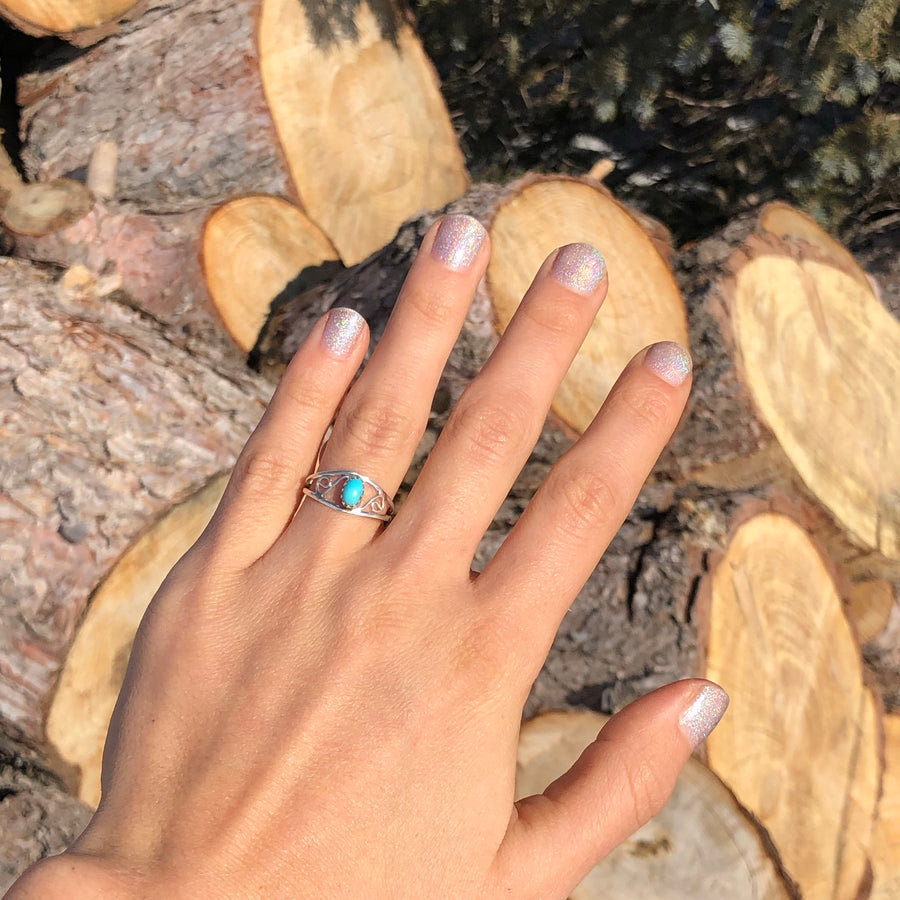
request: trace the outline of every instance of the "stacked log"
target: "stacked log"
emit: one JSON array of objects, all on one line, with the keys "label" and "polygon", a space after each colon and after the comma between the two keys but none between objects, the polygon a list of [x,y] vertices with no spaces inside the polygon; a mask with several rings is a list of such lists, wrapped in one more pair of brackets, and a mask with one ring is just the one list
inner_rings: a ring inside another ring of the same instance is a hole
[{"label": "stacked log", "polygon": [[[162,576],[201,531],[280,372],[321,313],[336,305],[355,307],[379,338],[421,237],[441,211],[475,214],[490,231],[494,254],[436,394],[429,425],[400,493],[408,491],[455,402],[495,346],[531,277],[555,246],[586,239],[603,248],[610,271],[610,294],[558,394],[537,445],[479,548],[476,569],[490,559],[555,461],[592,419],[628,358],[658,339],[689,343],[695,360],[694,391],[682,425],[620,531],[568,613],[527,704],[520,750],[520,790],[540,790],[600,729],[594,713],[546,713],[588,707],[608,714],[661,683],[701,673],[722,683],[732,696],[731,711],[683,776],[668,809],[595,871],[572,897],[669,896],[727,896],[891,899],[900,891],[898,772],[900,689],[900,468],[897,463],[900,326],[853,257],[809,218],[781,203],[737,218],[721,233],[676,253],[664,226],[621,204],[595,177],[530,176],[508,185],[468,185],[462,157],[408,13],[394,3],[319,6],[272,0],[169,0],[131,11],[129,22],[66,25],[68,38],[89,42],[97,26],[115,34],[84,54],[21,80],[25,170],[0,182],[3,219],[23,260],[0,260],[0,371],[5,415],[0,425],[8,462],[0,470],[3,594],[0,613],[0,830],[11,835],[0,890],[32,859],[65,846],[99,800],[99,755],[136,626]],[[67,178],[75,200],[51,201]]]},{"label": "stacked log", "polygon": [[[684,898],[726,897],[737,900],[796,900],[801,896],[785,872],[777,852],[756,820],[739,804],[730,790],[712,771],[694,757],[680,775],[674,791],[664,809],[595,867],[570,896],[570,900],[680,900]],[[541,714],[525,723],[519,741],[516,787],[517,798],[539,793],[575,762],[585,747],[594,740],[608,718],[588,710],[569,710]]]},{"label": "stacked log", "polygon": [[233,200],[213,211],[203,227],[201,255],[206,286],[225,327],[237,345],[245,352],[251,351],[268,316],[269,310],[284,290],[296,285],[298,274],[310,268],[315,269],[317,281],[325,275],[321,267],[338,260],[337,251],[322,231],[294,205],[281,198],[256,195]]},{"label": "stacked log", "polygon": [[[64,266],[83,265],[99,275],[113,268],[122,275],[122,286],[140,306],[201,346],[216,337],[222,292],[202,276],[198,255],[229,258],[244,235],[270,214],[272,196],[295,205],[294,219],[306,217],[305,230],[325,233],[314,241],[307,264],[314,268],[335,254],[346,264],[356,263],[389,241],[405,219],[424,209],[436,209],[464,192],[469,180],[432,67],[422,51],[405,8],[395,3],[360,4],[356,16],[344,14],[339,6],[252,0],[166,0],[121,26],[117,34],[64,64],[23,77],[19,85],[24,135],[22,163],[33,182],[46,182],[88,169],[98,150],[113,142],[117,147],[115,200],[98,198],[90,212],[74,225],[44,236],[18,236],[19,255]],[[256,284],[245,303],[263,314],[285,283],[261,292]],[[221,206],[235,200],[227,228],[213,227],[201,236],[201,224]],[[270,222],[274,233],[284,222]]]},{"label": "stacked log", "polygon": [[704,600],[706,674],[742,700],[707,742],[707,760],[768,831],[805,898],[857,898],[871,882],[870,858],[882,768],[882,737],[878,699],[866,684],[859,644],[851,628],[832,573],[805,530],[788,516],[767,512],[751,518],[736,530],[722,559],[713,567]]},{"label": "stacked log", "polygon": [[883,722],[885,730],[885,764],[879,813],[873,844],[874,867],[871,900],[895,900],[900,894],[900,715],[892,714],[885,717]]}]

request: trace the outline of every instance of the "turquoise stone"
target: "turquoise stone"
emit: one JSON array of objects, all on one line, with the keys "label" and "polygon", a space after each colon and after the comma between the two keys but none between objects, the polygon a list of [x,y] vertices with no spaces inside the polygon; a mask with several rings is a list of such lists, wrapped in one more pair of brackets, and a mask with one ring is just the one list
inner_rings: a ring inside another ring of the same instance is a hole
[{"label": "turquoise stone", "polygon": [[342,488],[340,497],[342,506],[347,509],[352,509],[359,505],[362,500],[365,486],[363,480],[357,477],[352,477],[347,480]]}]

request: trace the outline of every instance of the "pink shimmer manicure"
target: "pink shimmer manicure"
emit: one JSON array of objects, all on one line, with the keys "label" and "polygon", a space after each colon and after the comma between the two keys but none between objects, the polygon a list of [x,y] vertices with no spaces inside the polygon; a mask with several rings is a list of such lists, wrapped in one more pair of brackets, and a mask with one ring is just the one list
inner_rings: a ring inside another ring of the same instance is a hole
[{"label": "pink shimmer manicure", "polygon": [[443,219],[433,242],[431,253],[448,268],[455,271],[466,271],[474,262],[484,242],[486,232],[483,226],[474,218],[466,215],[448,215]]},{"label": "pink shimmer manicure", "polygon": [[349,308],[334,308],[329,311],[322,337],[322,344],[329,353],[338,358],[346,358],[351,354],[364,328],[364,318],[354,310]]},{"label": "pink shimmer manicure", "polygon": [[551,268],[551,276],[564,286],[577,293],[588,296],[594,293],[606,272],[606,263],[602,254],[591,245],[583,243],[565,245],[559,250]]},{"label": "pink shimmer manicure", "polygon": [[725,690],[717,685],[710,684],[702,688],[695,698],[683,713],[679,722],[682,730],[694,748],[707,738],[722,718],[729,704],[729,698]]},{"label": "pink shimmer manicure", "polygon": [[644,365],[669,384],[675,386],[682,384],[692,372],[692,360],[688,351],[677,342],[669,341],[664,341],[652,345],[646,354],[644,360]]}]

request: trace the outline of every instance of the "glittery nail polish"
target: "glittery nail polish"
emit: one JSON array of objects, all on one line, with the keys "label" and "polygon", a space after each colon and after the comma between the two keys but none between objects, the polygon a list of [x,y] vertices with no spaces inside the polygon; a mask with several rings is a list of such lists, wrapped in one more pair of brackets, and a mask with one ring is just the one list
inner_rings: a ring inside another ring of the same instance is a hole
[{"label": "glittery nail polish", "polygon": [[679,723],[682,730],[691,743],[695,747],[708,737],[724,715],[729,703],[729,698],[725,690],[717,685],[710,684],[703,687],[683,713]]},{"label": "glittery nail polish", "polygon": [[687,350],[678,343],[671,341],[662,341],[651,346],[644,357],[644,365],[669,384],[675,386],[682,384],[692,372],[692,362],[691,357]]},{"label": "glittery nail polish", "polygon": [[346,358],[351,354],[363,330],[364,320],[361,315],[351,308],[334,308],[328,313],[322,337],[322,343],[326,350],[332,355],[339,358]]},{"label": "glittery nail polish", "polygon": [[443,219],[433,242],[431,253],[449,269],[463,272],[473,264],[484,242],[486,232],[483,226],[474,218],[466,215],[448,215]]},{"label": "glittery nail polish", "polygon": [[587,296],[594,294],[606,271],[606,263],[601,253],[589,244],[577,243],[564,246],[559,250],[551,268],[551,276],[561,284],[575,292]]}]

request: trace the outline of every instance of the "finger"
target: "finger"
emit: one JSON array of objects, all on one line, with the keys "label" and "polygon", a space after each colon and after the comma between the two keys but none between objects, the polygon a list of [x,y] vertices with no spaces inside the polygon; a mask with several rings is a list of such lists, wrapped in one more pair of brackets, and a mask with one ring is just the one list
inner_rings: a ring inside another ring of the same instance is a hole
[{"label": "finger", "polygon": [[606,266],[600,253],[588,244],[571,244],[559,249],[546,260],[487,364],[464,392],[449,419],[404,508],[405,522],[398,519],[395,537],[402,540],[412,533],[419,540],[445,546],[452,541],[454,555],[468,567],[479,541],[532,450],[556,390],[595,319],[607,291]]},{"label": "finger", "polygon": [[523,514],[475,585],[483,600],[494,603],[509,642],[518,648],[515,657],[525,666],[521,679],[531,685],[563,616],[622,523],[657,458],[677,423],[689,393],[691,363],[689,354],[679,344],[664,341],[639,352],[619,378],[588,430],[552,469]]},{"label": "finger", "polygon": [[728,696],[722,688],[710,682],[694,679],[666,686],[638,700],[613,716],[568,772],[548,786],[544,793],[520,800],[497,860],[497,872],[510,896],[563,899],[601,859],[655,815],[665,805],[692,750],[714,730],[728,706]]},{"label": "finger", "polygon": [[[345,470],[357,472],[376,482],[392,497],[407,470],[427,422],[434,392],[447,358],[459,332],[488,259],[487,235],[481,224],[467,215],[449,215],[430,229],[413,264],[386,329],[368,364],[344,401],[318,467],[320,471]],[[339,514],[316,502],[304,502],[297,515],[295,533],[325,522],[334,546],[350,552],[373,535],[380,524],[374,520]]]},{"label": "finger", "polygon": [[262,556],[284,531],[296,511],[303,481],[312,468],[323,436],[365,353],[368,331],[365,321],[352,309],[334,308],[318,322],[287,368],[264,415],[239,456],[222,500],[202,540],[214,540],[224,549],[223,558],[239,567],[249,565]]}]

